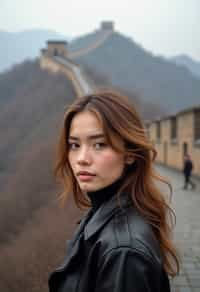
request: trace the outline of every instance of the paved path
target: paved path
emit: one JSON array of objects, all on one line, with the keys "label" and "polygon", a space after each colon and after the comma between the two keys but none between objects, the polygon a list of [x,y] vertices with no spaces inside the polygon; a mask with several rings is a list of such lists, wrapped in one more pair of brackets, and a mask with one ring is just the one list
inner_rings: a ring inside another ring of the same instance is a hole
[{"label": "paved path", "polygon": [[84,75],[83,71],[80,66],[74,64],[74,63],[67,59],[63,57],[59,56],[54,56],[53,59],[60,64],[61,64],[65,66],[70,69],[74,74],[76,78],[82,89],[84,95],[91,94],[95,88],[92,87],[92,82]]},{"label": "paved path", "polygon": [[183,183],[183,178],[181,173],[177,171],[169,169],[159,165],[160,166],[156,166],[157,170],[163,175],[170,179],[173,189],[172,206],[176,214],[176,226],[174,232],[174,239],[179,249],[181,256],[182,261],[180,275],[171,281],[172,292],[200,292],[200,180],[192,179],[197,185],[196,190],[186,190],[188,191],[182,189]]}]

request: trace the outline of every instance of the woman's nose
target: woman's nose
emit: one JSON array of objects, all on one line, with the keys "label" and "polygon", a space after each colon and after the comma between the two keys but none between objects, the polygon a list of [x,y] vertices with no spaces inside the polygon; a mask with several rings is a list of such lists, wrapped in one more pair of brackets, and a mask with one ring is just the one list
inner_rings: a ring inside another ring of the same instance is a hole
[{"label": "woman's nose", "polygon": [[78,155],[77,158],[77,162],[80,164],[90,164],[91,162],[91,154],[89,150],[89,149],[84,148],[80,150]]}]

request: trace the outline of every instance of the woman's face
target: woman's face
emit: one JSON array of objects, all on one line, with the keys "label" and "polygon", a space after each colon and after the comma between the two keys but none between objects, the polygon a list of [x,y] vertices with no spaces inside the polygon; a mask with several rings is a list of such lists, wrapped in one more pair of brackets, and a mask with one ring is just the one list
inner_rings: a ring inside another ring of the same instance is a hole
[{"label": "woman's face", "polygon": [[68,159],[74,175],[82,191],[96,191],[109,185],[121,176],[124,168],[124,154],[117,152],[108,144],[105,138],[102,126],[95,114],[88,111],[77,113],[72,120],[69,131],[69,138],[68,142],[69,146],[69,150]]}]

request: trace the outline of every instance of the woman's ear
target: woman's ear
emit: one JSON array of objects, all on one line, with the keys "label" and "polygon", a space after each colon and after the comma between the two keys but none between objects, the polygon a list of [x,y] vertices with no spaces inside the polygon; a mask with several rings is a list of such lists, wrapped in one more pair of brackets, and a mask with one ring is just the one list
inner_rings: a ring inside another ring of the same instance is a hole
[{"label": "woman's ear", "polygon": [[131,165],[129,164],[133,164],[135,160],[135,158],[133,154],[126,154],[125,157],[125,163]]}]

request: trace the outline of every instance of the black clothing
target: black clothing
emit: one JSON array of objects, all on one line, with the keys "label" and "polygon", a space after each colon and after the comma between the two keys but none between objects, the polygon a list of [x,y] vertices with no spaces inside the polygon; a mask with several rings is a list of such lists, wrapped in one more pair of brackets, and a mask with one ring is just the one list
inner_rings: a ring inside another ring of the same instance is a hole
[{"label": "black clothing", "polygon": [[184,163],[184,170],[183,171],[186,176],[190,176],[192,171],[193,167],[192,161],[190,159],[186,159]]},{"label": "black clothing", "polygon": [[[52,273],[49,278],[49,291],[52,292],[170,292],[169,280],[167,275],[163,269],[163,263],[159,245],[150,225],[146,221],[138,212],[134,206],[128,194],[123,193],[120,198],[120,208],[115,195],[111,196],[100,205],[94,214],[92,209],[85,215],[81,222],[72,239],[68,244],[68,254],[63,264]],[[98,195],[101,195],[98,190]]]},{"label": "black clothing", "polygon": [[91,201],[92,205],[93,212],[95,212],[104,202],[109,200],[110,198],[116,194],[122,182],[122,178],[121,177],[118,179],[110,185],[104,188],[97,191],[89,192],[87,194]]},{"label": "black clothing", "polygon": [[185,179],[184,186],[183,188],[187,190],[189,184],[190,186],[191,184],[191,188],[194,189],[195,189],[196,185],[195,184],[191,179],[191,175],[184,175]]},{"label": "black clothing", "polygon": [[193,165],[192,161],[188,158],[186,159],[185,159],[184,163],[184,167],[183,171],[185,180],[184,184],[184,188],[185,190],[186,188],[187,190],[189,183],[194,190],[195,186],[194,182],[192,182],[191,178],[192,168],[193,170]]}]

